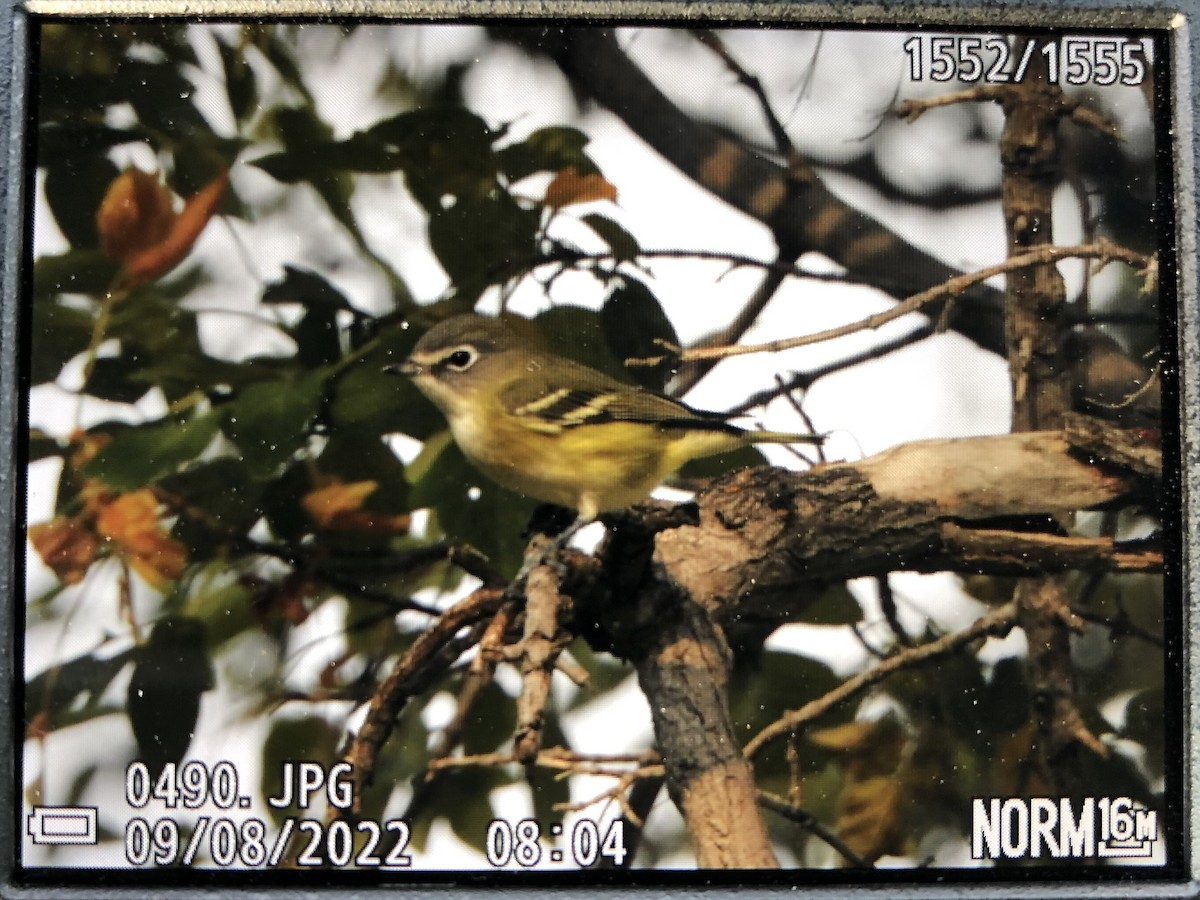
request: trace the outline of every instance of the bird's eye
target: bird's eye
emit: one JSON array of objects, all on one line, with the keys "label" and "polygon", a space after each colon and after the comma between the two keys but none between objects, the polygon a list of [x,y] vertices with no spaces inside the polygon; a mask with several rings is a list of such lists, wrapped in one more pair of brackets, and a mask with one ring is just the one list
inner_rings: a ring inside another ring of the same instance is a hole
[{"label": "bird's eye", "polygon": [[475,361],[477,357],[477,353],[474,349],[467,347],[460,347],[448,355],[445,359],[446,366],[456,371],[464,371],[470,367]]}]

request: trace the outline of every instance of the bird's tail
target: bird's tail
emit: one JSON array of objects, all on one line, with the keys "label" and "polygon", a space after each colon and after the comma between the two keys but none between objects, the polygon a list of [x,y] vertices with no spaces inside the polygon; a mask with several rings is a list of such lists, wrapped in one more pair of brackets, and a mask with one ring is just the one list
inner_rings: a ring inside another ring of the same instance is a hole
[{"label": "bird's tail", "polygon": [[747,429],[744,432],[745,439],[752,443],[807,444],[821,444],[827,439],[827,434],[806,434]]}]

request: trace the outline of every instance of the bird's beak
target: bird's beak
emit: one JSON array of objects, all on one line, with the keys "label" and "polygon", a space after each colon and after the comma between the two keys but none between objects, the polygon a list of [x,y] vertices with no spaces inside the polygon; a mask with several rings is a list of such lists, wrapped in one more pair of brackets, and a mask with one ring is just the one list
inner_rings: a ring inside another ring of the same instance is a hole
[{"label": "bird's beak", "polygon": [[401,363],[386,366],[382,370],[385,374],[398,375],[402,375],[412,377],[418,376],[423,373],[424,367],[410,359],[408,359]]}]

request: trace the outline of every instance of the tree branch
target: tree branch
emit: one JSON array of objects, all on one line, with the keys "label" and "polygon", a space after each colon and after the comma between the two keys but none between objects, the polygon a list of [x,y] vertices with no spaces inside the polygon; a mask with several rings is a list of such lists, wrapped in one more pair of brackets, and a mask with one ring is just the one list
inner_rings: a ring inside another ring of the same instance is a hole
[{"label": "tree branch", "polygon": [[[938,285],[907,298],[889,309],[857,321],[811,334],[758,344],[738,344],[726,346],[700,346],[679,350],[676,358],[682,362],[722,358],[764,352],[777,352],[832,340],[866,330],[873,330],[910,313],[919,311],[935,302],[957,297],[969,287],[994,276],[1042,266],[1067,258],[1094,258],[1104,262],[1117,259],[1142,269],[1149,267],[1151,260],[1143,255],[1102,240],[1093,244],[1058,247],[1047,245],[1010,257],[1002,262],[971,273],[957,275]],[[657,365],[668,357],[660,356],[627,361],[629,365]]]},{"label": "tree branch", "polygon": [[[504,601],[504,591],[496,588],[481,588],[449,609],[426,631],[414,643],[375,692],[362,727],[352,740],[343,758],[352,765],[353,797],[353,815],[360,814],[363,788],[370,784],[378,756],[407,700],[429,686],[468,647],[478,640],[477,627],[498,610]],[[465,635],[459,635],[463,629],[469,629]]]},{"label": "tree branch", "polygon": [[789,711],[761,731],[747,743],[743,753],[749,759],[753,759],[769,741],[798,731],[844,702],[857,696],[899,671],[919,665],[953,652],[982,637],[1008,632],[1016,622],[1016,604],[1008,603],[978,620],[968,627],[924,644],[913,646],[883,660],[862,674],[848,680],[831,691],[795,710]]},{"label": "tree branch", "polygon": [[[812,250],[823,254],[870,283],[876,275],[884,275],[900,289],[888,291],[900,296],[912,294],[954,276],[957,271],[884,228],[879,222],[840,201],[825,186],[807,161],[800,159],[785,168],[692,119],[670,102],[620,49],[611,30],[583,28],[539,33],[535,48],[551,56],[580,92],[591,96],[617,114],[629,128],[686,175],[727,203],[769,226],[783,255]],[[998,293],[984,286],[975,286],[953,308],[947,325],[992,352],[1004,353],[1002,309]],[[519,42],[530,38],[508,30],[500,36]],[[930,312],[935,319],[941,316],[944,303],[935,303]]]}]

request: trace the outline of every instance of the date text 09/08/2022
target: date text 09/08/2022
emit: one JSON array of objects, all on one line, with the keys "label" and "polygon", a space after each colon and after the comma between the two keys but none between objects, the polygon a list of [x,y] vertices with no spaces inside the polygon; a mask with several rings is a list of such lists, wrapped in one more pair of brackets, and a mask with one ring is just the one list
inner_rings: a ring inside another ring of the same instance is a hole
[{"label": "date text 09/08/2022", "polygon": [[[125,858],[131,866],[204,865],[207,857],[215,867],[307,867],[407,869],[413,866],[410,824],[401,818],[382,821],[284,817],[272,838],[267,824],[262,818],[202,815],[185,825],[169,815],[151,819],[134,815],[125,825]],[[603,863],[620,866],[626,857],[622,822],[618,819],[605,825],[588,818],[577,818],[568,829],[557,823],[544,828],[533,818],[513,823],[498,818],[488,824],[485,855],[490,866],[526,868],[557,864],[584,869]],[[220,810],[248,809],[254,801],[240,790],[237,768],[225,760],[208,766],[193,760],[181,766],[169,764],[154,778],[144,763],[134,761],[126,770],[126,802],[139,811],[153,804],[167,810],[197,810],[207,805]],[[286,761],[281,767],[278,793],[265,799],[270,808],[308,810],[312,805],[346,811],[354,805],[352,767],[346,762],[327,767],[313,761]],[[68,811],[45,810],[29,819],[33,830],[52,814],[61,817]]]}]

